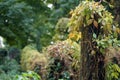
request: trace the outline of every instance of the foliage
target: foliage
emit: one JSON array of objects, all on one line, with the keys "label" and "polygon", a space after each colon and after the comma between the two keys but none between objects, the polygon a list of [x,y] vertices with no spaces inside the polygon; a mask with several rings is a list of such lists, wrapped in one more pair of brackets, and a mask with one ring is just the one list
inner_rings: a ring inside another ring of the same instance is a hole
[{"label": "foliage", "polygon": [[[103,39],[99,37],[98,36],[98,40],[97,38],[93,40],[97,42],[97,44],[100,48],[100,53],[101,51],[104,55],[105,53],[105,49],[111,47],[112,46],[116,48],[116,47],[120,47],[120,41],[118,39],[117,41],[117,36],[114,35],[116,34],[109,34],[108,37],[103,38]],[[95,34],[94,33],[94,35],[95,35]]]},{"label": "foliage", "polygon": [[[31,2],[29,2],[29,0],[26,0],[27,3],[33,5],[33,8],[36,9],[36,10],[38,14],[35,15],[38,15],[36,20],[35,21],[34,25],[37,29],[37,37],[36,35],[37,42],[36,40],[38,47],[41,47],[49,45],[52,41],[53,36],[54,36],[54,40],[57,40],[58,37],[58,40],[60,35],[59,34],[55,34],[57,33],[56,30],[55,31],[53,30],[56,29],[56,25],[55,27],[57,20],[58,22],[58,19],[64,16],[67,16],[68,18],[68,14],[70,10],[70,9],[74,8],[77,4],[78,6],[79,0],[74,0],[76,1],[70,0],[58,0],[60,1],[54,0],[47,0],[45,1],[37,0],[37,2],[33,1],[35,0],[31,0]],[[50,3],[52,6],[52,8],[47,7]],[[39,7],[38,5],[39,3]]]},{"label": "foliage", "polygon": [[[27,3],[28,4],[33,7],[33,11],[38,14],[40,13],[45,15],[49,13],[50,12],[46,12],[50,10],[45,3],[45,1],[41,0],[35,0],[37,1],[32,0],[28,1],[30,0],[20,0],[18,1],[23,1]],[[36,15],[36,17],[37,17],[37,16]]]},{"label": "foliage", "polygon": [[[69,12],[71,8],[73,8],[78,4],[79,0],[74,1],[70,0],[62,1],[64,0],[55,1],[55,5],[54,2],[54,0],[36,0],[38,1],[30,0],[1,0],[0,3],[0,8],[2,11],[0,13],[1,20],[0,21],[0,27],[1,25],[0,33],[1,31],[0,36],[1,35],[6,39],[7,43],[13,46],[14,45],[18,47],[22,48],[26,45],[30,43],[36,43],[37,47],[37,48],[39,51],[41,50],[43,46],[45,46],[49,45],[51,41],[54,34],[54,32],[53,30],[56,23],[57,19],[63,16]],[[57,7],[57,5],[61,5],[57,8],[52,9],[48,7],[48,4],[53,4],[54,7]],[[62,10],[63,14],[58,12]],[[57,16],[59,17],[54,17]]]},{"label": "foliage", "polygon": [[105,58],[106,63],[114,62],[115,64],[119,64],[120,66],[120,48],[119,47],[115,48],[116,47],[111,47],[109,46],[106,50],[105,57],[106,55],[106,60]]},{"label": "foliage", "polygon": [[15,59],[19,64],[20,62],[20,56],[21,50],[16,47],[12,46],[10,47],[8,47],[7,52],[7,53],[10,58],[11,59]]},{"label": "foliage", "polygon": [[76,8],[74,7],[78,5],[80,0],[47,0],[48,5],[49,4],[53,4],[53,11],[52,9],[51,17],[52,23],[56,22],[59,18],[64,17],[68,17],[69,15],[68,14],[70,10]]},{"label": "foliage", "polygon": [[120,0],[104,0],[100,3],[103,4],[106,8],[106,9],[114,15],[114,19],[115,21],[113,22],[120,24],[120,16],[119,18],[120,14],[120,5],[119,7],[120,3]]},{"label": "foliage", "polygon": [[120,79],[120,48],[118,47],[119,48],[109,47],[106,49],[105,60],[106,66],[105,64],[106,68],[106,80],[118,80],[119,77]]},{"label": "foliage", "polygon": [[0,35],[2,36],[6,39],[7,43],[11,45],[17,45],[17,47],[21,47],[25,46],[28,42],[28,40],[31,35],[30,33],[33,28],[31,25],[31,24],[33,21],[33,17],[34,13],[32,11],[32,7],[28,6],[27,4],[23,2],[19,2],[16,0],[1,0],[0,3],[0,18],[1,16],[0,23],[1,28],[0,31],[1,32]]},{"label": "foliage", "polygon": [[[56,22],[58,25],[57,21],[59,22],[61,17],[66,17],[70,16],[68,14],[70,10],[71,9],[75,7],[77,4],[78,6],[79,0],[74,0],[76,1],[70,0],[45,0],[47,1],[43,1],[43,4],[46,3],[44,4],[48,6],[50,3],[52,6],[52,8],[46,9],[45,10],[45,5],[43,9],[40,10],[43,12],[40,12],[44,14],[42,15],[41,16],[41,17],[39,21],[39,22],[43,22],[43,23],[42,24],[44,25],[38,24],[40,25],[39,26],[41,25],[41,27],[39,27],[39,32],[40,36],[39,39],[40,37],[40,43],[44,46],[49,45],[52,41],[53,38],[53,42],[54,41],[61,38],[63,40],[65,40],[67,35],[68,34],[64,34],[64,35],[57,30],[57,27]],[[67,21],[66,19],[65,23]],[[41,4],[41,1],[39,1],[40,2]],[[61,27],[63,28],[62,25]],[[43,21],[45,21],[44,23]],[[67,33],[66,31],[65,33]]]},{"label": "foliage", "polygon": [[67,39],[68,34],[67,30],[68,32],[68,26],[67,25],[69,21],[69,18],[60,18],[57,23],[55,27],[55,35],[53,36],[53,40],[57,41],[58,40],[63,40]]},{"label": "foliage", "polygon": [[10,57],[5,57],[4,60],[0,65],[0,79],[3,80],[13,80],[14,77],[17,73],[18,75],[20,71],[20,67],[16,60],[12,59],[8,58]]},{"label": "foliage", "polygon": [[79,75],[76,74],[79,74],[79,71],[78,71],[80,67],[80,49],[79,45],[75,42],[74,42],[69,39],[64,41],[63,41],[55,43],[55,44],[48,47],[47,50],[48,53],[50,57],[50,61],[49,63],[50,63],[48,68],[50,69],[49,72],[48,79],[51,80],[61,79],[70,80],[70,79],[74,80],[79,79]]},{"label": "foliage", "polygon": [[104,7],[105,6],[100,5],[98,2],[90,1],[92,2],[86,1],[85,1],[83,2],[77,7],[76,8],[75,10],[71,11],[72,16],[69,23],[70,26],[69,31],[73,32],[74,31],[78,31],[82,28],[80,27],[85,27],[90,25],[93,24],[95,28],[99,29],[99,25],[101,26],[100,29],[103,29],[103,33],[100,34],[104,34],[106,35],[110,33],[111,33],[112,29],[113,20],[113,16],[107,11],[106,10]]},{"label": "foliage", "polygon": [[[70,19],[69,25],[70,27],[69,26],[70,35],[69,37],[73,36],[72,39],[74,36],[77,41],[79,39],[74,35],[79,35],[81,34],[77,34],[81,31],[82,32],[81,35],[80,39],[82,37],[83,42],[86,42],[83,40],[90,41],[90,45],[92,46],[90,50],[92,51],[90,52],[88,52],[90,54],[86,54],[86,55],[92,54],[96,56],[97,54],[98,56],[98,52],[102,55],[104,56],[105,55],[100,53],[105,53],[107,48],[110,46],[117,47],[120,45],[120,41],[117,40],[117,34],[116,32],[117,28],[119,32],[119,30],[116,25],[113,22],[113,18],[112,14],[105,9],[106,8],[99,3],[101,2],[87,1],[83,1],[82,3],[77,6],[75,10],[73,10],[70,12],[72,16]],[[112,78],[115,77],[113,78],[118,78],[119,74],[119,72],[116,76],[112,76]],[[90,36],[92,35],[94,36],[90,37],[90,40],[86,40],[89,39],[85,37]],[[111,68],[111,70],[115,71],[114,70],[114,68]],[[81,56],[83,57],[85,55],[85,53]],[[99,62],[99,58],[97,58],[98,60]],[[111,65],[107,65],[108,67]],[[113,64],[114,67],[115,67],[114,65],[116,64]],[[87,30],[88,28],[88,32]],[[86,32],[86,36],[85,34]],[[96,44],[93,44],[94,43]],[[86,52],[87,53],[87,50]],[[106,72],[107,74],[107,71]]]},{"label": "foliage", "polygon": [[120,67],[116,64],[112,64],[112,63],[108,65],[107,68],[107,80],[118,80],[119,77],[120,79]]},{"label": "foliage", "polygon": [[[83,27],[91,27],[95,29],[95,30],[97,30],[92,32],[92,28],[89,33],[93,33],[93,39],[92,37],[93,42],[96,42],[97,48],[98,49],[100,49],[100,53],[104,53],[106,59],[105,60],[107,64],[106,66],[105,64],[106,70],[107,80],[114,80],[119,78],[120,76],[120,67],[119,69],[120,63],[119,52],[112,51],[112,49],[108,47],[112,46],[115,48],[120,46],[120,41],[117,40],[117,33],[120,33],[120,29],[116,27],[116,22],[113,21],[113,17],[116,21],[120,22],[119,11],[119,6],[120,0],[114,1],[116,0],[100,0],[104,2],[93,2],[99,0],[92,0],[89,2],[90,0],[87,0],[78,5],[80,0],[25,0],[0,0],[0,18],[1,16],[0,23],[1,28],[0,31],[0,35],[4,37],[11,48],[1,54],[2,51],[0,51],[0,79],[5,80],[14,80],[13,77],[17,74],[19,74],[19,64],[13,59],[18,59],[17,61],[19,62],[19,55],[20,51],[16,49],[16,47],[22,48],[26,46],[22,51],[21,58],[21,67],[23,71],[32,70],[22,74],[15,77],[15,80],[31,80],[31,79],[35,80],[39,80],[40,78],[37,74],[41,75],[41,79],[44,80],[47,76],[47,72],[46,68],[48,68],[48,80],[78,80],[79,76],[80,62],[80,46],[75,42],[74,42],[70,40],[78,41],[78,43],[83,36],[81,32]],[[49,45],[52,40],[56,41],[59,40],[64,40],[66,41],[62,41],[55,43],[54,43],[48,47],[43,52],[44,54],[38,52],[36,49],[41,50],[43,46],[45,46]],[[60,18],[63,17],[70,17],[70,15],[68,14],[70,10],[76,8],[70,12],[71,16],[71,18]],[[114,56],[117,60],[117,63],[113,62],[111,58],[113,58]],[[30,43],[34,43],[36,45],[33,45],[25,46]],[[48,4],[52,4],[52,8],[48,8]],[[115,17],[114,17],[107,11],[111,11]],[[9,58],[4,56],[8,55],[10,57]],[[38,74],[34,73],[33,71],[37,72]],[[101,5],[100,4],[104,4],[104,7]],[[79,6],[75,8],[76,4],[77,5]],[[68,35],[69,39],[66,39]],[[110,56],[107,55],[109,52]],[[56,24],[57,20],[59,22]],[[69,33],[69,35],[67,31],[71,32]],[[11,46],[16,46],[15,48]],[[110,60],[111,61],[106,61],[106,60]],[[111,49],[110,51],[107,49]],[[47,59],[50,58],[50,60]],[[116,33],[113,32],[118,32]],[[95,52],[94,50],[93,53]]]},{"label": "foliage", "polygon": [[30,45],[26,46],[22,51],[21,56],[21,66],[22,70],[27,71],[27,70],[31,70],[36,72],[41,75],[42,79],[43,79],[47,76],[45,75],[46,73],[46,69],[48,62],[46,56],[45,58],[45,54],[40,53],[32,46],[34,45]]},{"label": "foliage", "polygon": [[[114,17],[114,24],[119,24],[120,26],[120,5],[119,7],[120,3],[120,0],[101,0],[101,5],[102,3],[104,7],[105,5],[106,10],[107,10],[112,13],[112,14]],[[118,35],[118,39],[120,39],[120,32]],[[100,1],[98,0],[93,0],[96,1]],[[120,28],[120,27],[119,26],[119,28]]]},{"label": "foliage", "polygon": [[[1,28],[0,31],[1,32],[0,35],[2,35],[6,40],[8,44],[16,46],[20,48],[22,48],[26,45],[30,43],[36,43],[37,45],[38,50],[40,50],[42,46],[46,46],[46,45],[50,44],[51,37],[52,33],[51,29],[53,29],[52,24],[48,22],[51,11],[44,2],[45,1],[38,0],[36,0],[40,2],[37,2],[33,0],[29,1],[30,0],[1,0],[0,3],[0,8],[2,11],[0,13],[1,20],[0,21]],[[47,21],[47,25],[46,23]]]},{"label": "foliage", "polygon": [[3,61],[5,56],[6,58],[7,55],[7,50],[3,48],[0,48],[0,65]]},{"label": "foliage", "polygon": [[14,79],[15,80],[41,80],[40,76],[36,73],[32,71],[29,71],[25,72],[20,75],[16,75]]},{"label": "foliage", "polygon": [[13,46],[9,47],[6,46],[5,48],[0,48],[0,64],[1,64],[5,61],[3,60],[7,58],[5,57],[10,57],[8,58],[13,59],[16,60],[19,64],[20,62],[20,49],[17,48]]},{"label": "foliage", "polygon": [[[46,45],[50,45],[50,43],[52,40],[52,38],[54,34],[54,25],[50,23],[46,20],[48,20],[48,17],[47,16],[39,15],[41,17],[38,17],[38,21],[36,21],[36,24],[35,22],[33,26],[35,26],[36,30],[32,33],[35,35],[33,43],[36,43],[37,47],[38,50],[41,51],[43,47],[48,46]],[[42,21],[40,20],[43,19]],[[47,18],[46,19],[46,17],[47,17]]]},{"label": "foliage", "polygon": [[31,31],[32,36],[30,37],[33,39],[30,39],[32,43],[34,43],[38,46],[36,46],[39,51],[43,50],[42,49],[42,47],[44,47],[50,44],[50,43],[52,39],[52,37],[54,33],[53,28],[54,30],[54,24],[52,24],[52,22],[50,20],[50,15],[52,12],[52,11],[48,6],[46,2],[47,1],[41,0],[35,0],[37,1],[32,0],[28,1],[30,0],[20,0],[18,1],[23,1],[32,7],[35,14],[34,17],[34,21],[32,25],[34,28],[32,32]]}]

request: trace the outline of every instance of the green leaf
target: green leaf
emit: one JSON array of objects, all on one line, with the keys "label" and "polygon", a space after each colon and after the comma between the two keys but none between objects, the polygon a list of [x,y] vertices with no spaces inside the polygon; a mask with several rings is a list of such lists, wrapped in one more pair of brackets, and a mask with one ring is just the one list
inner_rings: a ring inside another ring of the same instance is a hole
[{"label": "green leaf", "polygon": [[97,37],[97,36],[94,32],[93,34],[93,38],[96,39]]}]

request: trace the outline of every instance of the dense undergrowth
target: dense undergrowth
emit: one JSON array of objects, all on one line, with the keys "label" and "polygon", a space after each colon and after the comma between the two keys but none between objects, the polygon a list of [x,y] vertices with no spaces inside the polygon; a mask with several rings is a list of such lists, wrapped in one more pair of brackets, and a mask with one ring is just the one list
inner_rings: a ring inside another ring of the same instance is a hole
[{"label": "dense undergrowth", "polygon": [[[14,47],[0,48],[0,80],[80,80],[80,76],[81,62],[81,48],[80,44],[81,42],[80,38],[82,37],[79,28],[84,26],[83,25],[83,24],[88,26],[88,25],[92,24],[97,28],[99,28],[99,25],[103,25],[105,27],[100,30],[105,32],[104,33],[100,33],[99,39],[95,39],[99,36],[95,34],[93,34],[93,40],[97,43],[97,48],[102,48],[99,50],[104,56],[104,64],[106,80],[119,80],[120,78],[120,43],[118,39],[113,37],[117,37],[117,35],[120,31],[117,27],[117,29],[113,30],[109,24],[113,24],[111,23],[113,22],[112,18],[113,18],[112,14],[107,15],[108,11],[105,10],[103,6],[98,11],[103,11],[101,12],[99,13],[104,21],[108,21],[109,21],[109,19],[105,19],[103,16],[107,16],[107,18],[109,18],[110,16],[110,23],[108,24],[106,22],[105,26],[103,21],[99,19],[99,23],[97,23],[97,21],[94,17],[97,15],[91,15],[87,13],[87,11],[91,13],[92,13],[88,8],[84,9],[85,7],[86,5],[84,5],[83,6],[79,5],[81,7],[77,7],[76,10],[69,13],[73,15],[71,19],[67,18],[63,18],[59,19],[57,24],[56,25],[55,30],[55,34],[52,38],[51,45],[49,45],[45,47],[40,51],[37,50],[36,45],[37,44],[32,44],[26,45],[23,49],[19,50],[18,48]],[[99,5],[99,4],[90,5],[91,3],[87,4],[87,6],[94,8],[95,8],[95,12],[98,9],[94,6]],[[91,53],[95,54],[95,50],[92,50]],[[115,34],[113,34],[113,31],[114,31],[118,32]],[[97,60],[101,61],[101,57]],[[82,19],[86,16],[85,20]],[[103,24],[99,24],[101,21],[102,23]],[[82,12],[84,10],[85,10],[85,12]],[[92,47],[96,47],[96,46],[92,46]],[[77,13],[80,12],[82,13]],[[80,22],[79,24],[77,23]],[[85,22],[86,24],[83,23]],[[101,39],[104,38],[106,39]],[[93,12],[94,13],[94,9]]]},{"label": "dense undergrowth", "polygon": [[[4,58],[4,62],[1,62],[0,69],[0,79],[5,80],[29,80],[31,79],[36,80],[40,80],[41,77],[41,80],[75,80],[79,79],[80,76],[77,74],[80,74],[80,70],[79,72],[80,66],[80,49],[79,45],[75,42],[72,42],[74,41],[68,39],[68,40],[63,41],[59,41],[55,43],[54,44],[47,47],[40,53],[32,46],[30,45],[27,46],[22,50],[21,59],[20,65],[16,60],[15,58],[10,58],[9,56],[5,56]],[[108,80],[114,80],[118,78],[119,78],[119,74],[120,70],[119,66],[120,64],[119,55],[120,49],[118,48],[114,49],[116,48],[110,47],[112,48],[108,48],[106,56],[105,62],[110,65],[106,70],[108,78],[111,78]],[[33,71],[35,72],[30,72]]]}]

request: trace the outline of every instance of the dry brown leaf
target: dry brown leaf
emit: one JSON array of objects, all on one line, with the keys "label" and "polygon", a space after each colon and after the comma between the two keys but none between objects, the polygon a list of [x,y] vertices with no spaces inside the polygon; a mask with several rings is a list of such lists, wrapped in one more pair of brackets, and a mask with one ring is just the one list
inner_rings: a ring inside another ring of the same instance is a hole
[{"label": "dry brown leaf", "polygon": [[98,23],[95,19],[93,23],[96,28],[98,28]]}]

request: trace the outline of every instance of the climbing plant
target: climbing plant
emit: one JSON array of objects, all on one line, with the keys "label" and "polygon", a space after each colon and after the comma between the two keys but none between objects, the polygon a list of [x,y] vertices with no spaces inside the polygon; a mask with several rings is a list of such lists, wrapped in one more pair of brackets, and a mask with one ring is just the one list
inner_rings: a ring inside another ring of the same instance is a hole
[{"label": "climbing plant", "polygon": [[[100,29],[98,28],[103,29],[103,33],[101,33],[106,35],[102,37],[104,37],[110,33],[112,32],[113,16],[107,11],[106,10],[104,7],[105,6],[100,5],[100,3],[92,1],[93,2],[85,1],[83,2],[77,7],[76,8],[76,9],[71,11],[70,14],[72,14],[72,17],[71,17],[69,25],[72,26],[68,29],[73,32],[76,31],[78,31],[79,32],[82,27],[86,27],[90,25],[91,24],[93,24],[95,28]],[[98,26],[100,25],[101,27]]]},{"label": "climbing plant", "polygon": [[[68,25],[70,26],[69,29],[70,35],[69,33],[69,38],[71,38],[78,41],[80,38],[81,42],[81,72],[80,77],[81,75],[81,80],[105,80],[106,75],[110,75],[108,74],[106,74],[105,67],[107,67],[105,61],[105,57],[106,49],[110,46],[118,47],[120,43],[120,41],[118,41],[116,37],[117,37],[117,32],[119,32],[119,28],[116,27],[119,27],[115,25],[113,21],[113,17],[114,18],[111,13],[107,11],[105,7],[99,2],[89,1],[83,1],[82,3],[77,6],[75,10],[70,11],[71,17],[70,21]],[[118,78],[119,75],[115,75],[118,76],[115,78]],[[78,36],[76,38],[76,35],[80,35]],[[108,66],[110,66],[109,64]],[[113,64],[112,66],[114,66]],[[106,79],[108,79],[107,77]]]}]

